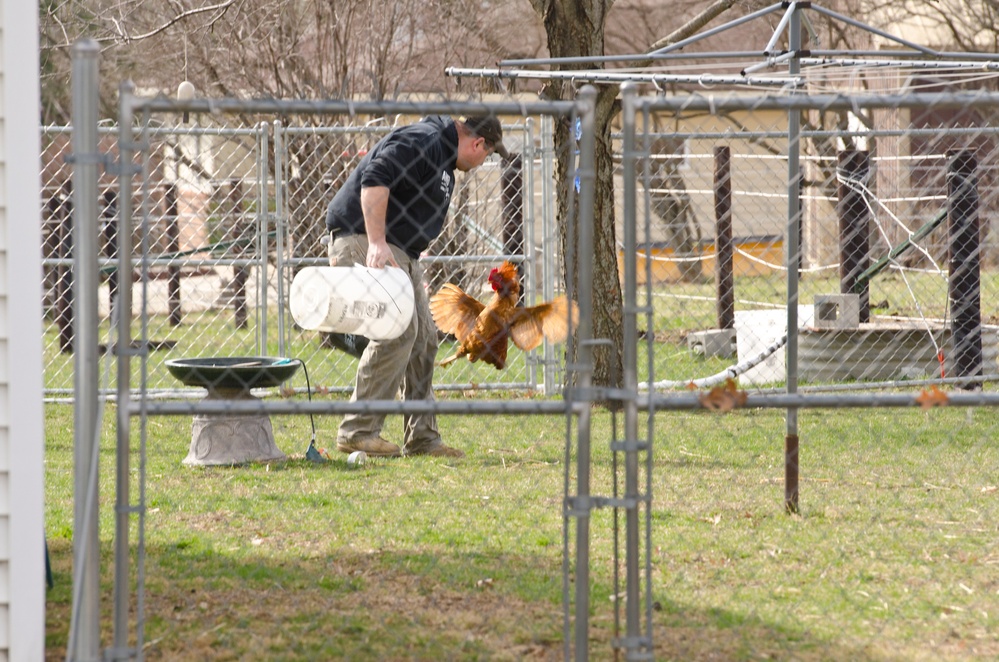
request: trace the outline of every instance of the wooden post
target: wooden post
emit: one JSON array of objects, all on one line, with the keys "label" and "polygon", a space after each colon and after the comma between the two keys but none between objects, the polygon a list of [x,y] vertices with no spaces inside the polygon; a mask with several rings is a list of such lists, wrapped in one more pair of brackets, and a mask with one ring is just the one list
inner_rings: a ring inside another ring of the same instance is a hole
[{"label": "wooden post", "polygon": [[[101,234],[101,254],[108,259],[115,260],[118,254],[118,206],[117,193],[112,189],[106,189],[103,193],[100,208]],[[107,276],[109,295],[109,311],[112,319],[117,305],[117,296],[120,284],[120,276],[117,263],[107,267]],[[130,273],[125,276],[130,278]]]},{"label": "wooden post", "polygon": [[733,267],[734,253],[732,221],[731,152],[729,146],[719,146],[714,149],[715,168],[714,173],[714,188],[716,231],[717,317],[717,328],[722,329],[734,329],[734,278]]},{"label": "wooden post", "polygon": [[[232,253],[233,258],[244,258],[248,252],[247,247],[252,245],[252,230],[248,242],[244,236],[248,230],[243,218],[243,189],[241,180],[233,178],[230,182],[228,205],[228,211],[231,215],[231,221],[229,225],[232,231],[233,244]],[[231,285],[235,328],[242,329],[248,327],[248,311],[246,293],[246,289],[249,276],[249,267],[237,264],[233,269],[233,279]]]},{"label": "wooden post", "polygon": [[[55,313],[59,334],[59,345],[61,353],[73,353],[73,268],[61,263],[56,269],[56,290]],[[57,239],[56,257],[62,260],[70,260],[73,255],[73,242],[72,233],[73,217],[72,184],[67,181],[62,190],[61,200],[62,204],[58,206],[55,214]]]},{"label": "wooden post", "polygon": [[[524,255],[523,218],[523,181],[521,169],[522,163],[522,157],[518,154],[509,161],[503,160],[502,181],[502,193],[504,226],[503,231],[504,252],[508,255]],[[525,275],[524,263],[517,263],[518,275],[523,283]],[[519,299],[523,302],[523,288]]]},{"label": "wooden post", "polygon": [[859,322],[864,323],[869,322],[870,317],[869,304],[869,285],[867,281],[861,281],[858,277],[866,271],[869,261],[869,210],[863,194],[857,187],[860,183],[866,187],[869,171],[869,154],[865,151],[848,150],[838,153],[838,170],[841,177],[839,184],[839,198],[837,206],[840,236],[840,288],[842,293],[854,293],[859,295]]},{"label": "wooden post", "polygon": [[[972,151],[953,150],[948,152],[949,272],[949,295],[952,315],[953,363],[956,377],[980,377],[983,373],[983,363],[981,327],[979,199],[977,188],[977,159]],[[976,389],[981,387],[981,380],[969,380],[961,384],[961,388]]]},{"label": "wooden post", "polygon": [[[171,260],[176,260],[180,251],[178,208],[178,192],[176,183],[171,183],[166,185],[164,193],[164,207],[166,218],[166,226],[167,252],[172,256]],[[181,279],[181,269],[177,266],[170,265],[168,269],[168,312],[170,325],[176,327],[182,324]]]}]

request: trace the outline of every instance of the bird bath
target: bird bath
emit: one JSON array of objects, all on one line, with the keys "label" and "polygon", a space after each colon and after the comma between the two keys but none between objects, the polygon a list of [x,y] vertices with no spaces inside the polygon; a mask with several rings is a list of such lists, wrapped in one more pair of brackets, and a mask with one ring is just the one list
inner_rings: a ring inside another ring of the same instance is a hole
[{"label": "bird bath", "polygon": [[[286,455],[276,447],[269,415],[265,414],[197,414],[193,417],[191,446],[183,464],[201,466],[242,464],[286,459]],[[300,360],[274,357],[204,357],[198,358],[166,360],[165,364],[170,373],[185,385],[206,388],[208,400],[257,400],[250,389],[279,386],[296,372],[301,364]]]}]

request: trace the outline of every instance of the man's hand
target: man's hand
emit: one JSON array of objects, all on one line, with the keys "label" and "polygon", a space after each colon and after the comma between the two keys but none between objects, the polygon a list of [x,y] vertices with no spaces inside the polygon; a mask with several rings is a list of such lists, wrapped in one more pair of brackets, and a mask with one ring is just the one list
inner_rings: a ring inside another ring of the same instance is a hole
[{"label": "man's hand", "polygon": [[399,265],[396,261],[389,245],[384,239],[376,243],[369,238],[366,259],[366,267],[382,269],[387,265],[398,267]]},{"label": "man's hand", "polygon": [[387,265],[399,267],[394,257],[386,238],[386,216],[390,191],[387,187],[364,187],[361,191],[361,203],[365,224],[365,230],[368,241],[368,248],[366,258],[366,267],[382,269]]}]

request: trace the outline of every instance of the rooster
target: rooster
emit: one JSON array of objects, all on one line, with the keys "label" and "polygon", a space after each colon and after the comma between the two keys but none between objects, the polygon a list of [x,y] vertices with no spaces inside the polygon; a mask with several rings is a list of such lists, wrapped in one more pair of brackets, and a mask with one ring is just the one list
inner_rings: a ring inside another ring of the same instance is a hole
[{"label": "rooster", "polygon": [[578,320],[578,306],[563,296],[549,302],[530,307],[517,307],[521,284],[515,267],[511,262],[505,262],[499,267],[491,270],[488,281],[495,293],[486,305],[450,283],[445,284],[429,301],[433,320],[442,332],[454,335],[459,342],[458,351],[438,364],[444,366],[466,355],[470,362],[481,360],[499,369],[505,368],[509,340],[525,352],[538,347],[544,338],[554,342],[564,341],[568,335],[570,322],[574,327]]}]

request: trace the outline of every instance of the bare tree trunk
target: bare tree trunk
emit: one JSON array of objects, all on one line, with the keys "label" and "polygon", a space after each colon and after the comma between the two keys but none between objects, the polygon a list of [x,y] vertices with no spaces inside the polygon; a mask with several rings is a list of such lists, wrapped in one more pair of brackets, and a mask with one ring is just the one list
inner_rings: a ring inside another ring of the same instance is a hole
[{"label": "bare tree trunk", "polygon": [[[615,237],[611,121],[618,111],[616,85],[600,87],[594,121],[597,128],[595,155],[596,183],[594,210],[594,300],[601,303],[594,309],[593,330],[595,338],[608,339],[611,344],[595,346],[593,384],[597,386],[622,386],[623,302],[618,267]],[[604,25],[613,0],[532,0],[532,4],[544,23],[551,57],[590,56],[604,55]],[[569,218],[567,205],[570,182],[568,164],[574,150],[569,125],[562,124],[555,131],[557,198],[558,217],[567,221],[558,225],[565,254],[579,254],[568,250],[579,217]],[[692,20],[654,45],[655,49],[686,38],[735,4],[735,0],[716,0]],[[550,82],[543,92],[549,99],[565,98],[568,94],[559,82]],[[576,278],[578,264],[566,264],[566,280]]]}]

